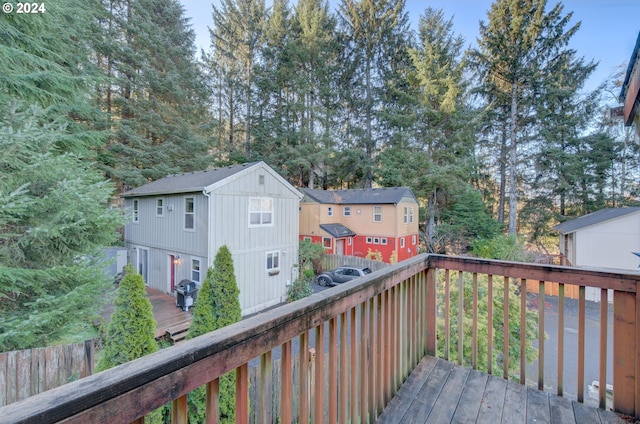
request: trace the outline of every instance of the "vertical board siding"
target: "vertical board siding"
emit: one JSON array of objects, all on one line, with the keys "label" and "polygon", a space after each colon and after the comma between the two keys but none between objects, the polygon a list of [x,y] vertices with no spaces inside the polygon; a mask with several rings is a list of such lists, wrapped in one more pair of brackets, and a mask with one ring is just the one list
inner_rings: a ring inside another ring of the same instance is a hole
[{"label": "vertical board siding", "polygon": [[86,342],[25,350],[0,353],[0,406],[4,406],[84,377],[93,369],[93,364],[86,364],[86,358],[93,358],[93,354],[87,350],[93,351],[93,340]]}]

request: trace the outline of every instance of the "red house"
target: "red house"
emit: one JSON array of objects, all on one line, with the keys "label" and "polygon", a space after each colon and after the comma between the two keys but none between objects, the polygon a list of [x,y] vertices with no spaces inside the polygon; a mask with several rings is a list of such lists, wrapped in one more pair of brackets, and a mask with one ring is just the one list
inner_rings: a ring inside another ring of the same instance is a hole
[{"label": "red house", "polygon": [[343,190],[330,191],[304,188],[300,191],[305,195],[300,203],[300,240],[308,239],[315,243],[321,243],[325,248],[327,253],[373,258],[389,263],[393,263],[415,256],[418,252],[419,239],[418,234],[418,222],[419,204],[411,189],[403,187]]}]

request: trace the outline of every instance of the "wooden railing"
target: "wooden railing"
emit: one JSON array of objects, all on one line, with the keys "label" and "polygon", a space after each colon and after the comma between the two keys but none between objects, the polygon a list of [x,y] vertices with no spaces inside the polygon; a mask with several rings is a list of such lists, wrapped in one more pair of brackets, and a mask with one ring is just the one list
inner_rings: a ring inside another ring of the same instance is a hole
[{"label": "wooden railing", "polygon": [[[257,408],[259,422],[374,422],[411,371],[425,354],[436,355],[438,344],[458,340],[458,362],[464,361],[462,315],[478,316],[478,304],[486,296],[492,297],[492,286],[499,284],[508,289],[515,279],[521,288],[524,279],[580,286],[580,356],[570,359],[584,369],[584,287],[589,286],[614,290],[613,357],[614,410],[638,417],[638,345],[640,330],[636,325],[638,313],[637,275],[603,273],[563,267],[501,262],[431,255],[422,255],[375,272],[365,277],[261,314],[224,328],[101,373],[96,374],[0,409],[3,423],[64,421],[70,423],[103,422],[115,423],[140,422],[145,415],[168,402],[172,403],[172,418],[175,423],[187,423],[187,394],[199,386],[207,385],[207,422],[218,422],[219,387],[218,378],[230,370],[236,373],[236,422],[248,422],[248,369],[250,361],[259,362],[261,398]],[[437,334],[438,322],[450,320],[450,297],[438,304],[440,286],[463,285],[467,272],[472,276],[473,304],[470,311],[460,300],[457,332],[445,324],[443,334]],[[271,405],[273,389],[271,367],[274,352],[281,356],[280,408],[278,417],[273,416]],[[292,376],[293,356],[298,356],[301,365],[309,363],[311,353],[315,355],[313,374],[298,372],[299,381],[294,382]],[[508,377],[510,335],[504,325],[503,374]],[[518,299],[511,299],[510,290],[504,290],[502,303],[519,302],[526,307],[526,295],[522,289]],[[472,366],[478,366],[478,334],[472,331]],[[486,293],[477,291],[478,276],[485,276],[490,282]],[[521,354],[520,381],[526,381],[524,355]],[[298,398],[296,411],[291,407],[294,389]],[[606,351],[606,328],[601,336]],[[545,323],[543,308],[538,326]],[[487,348],[494,349],[490,333]],[[558,391],[562,394],[564,383],[559,382]],[[519,318],[524,321],[527,317],[524,311]],[[544,384],[544,375],[538,383]]]}]

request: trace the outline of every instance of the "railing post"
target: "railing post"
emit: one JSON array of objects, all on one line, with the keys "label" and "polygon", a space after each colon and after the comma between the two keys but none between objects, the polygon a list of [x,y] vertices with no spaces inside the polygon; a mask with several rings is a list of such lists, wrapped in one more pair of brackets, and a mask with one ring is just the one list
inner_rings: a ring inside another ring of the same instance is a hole
[{"label": "railing post", "polygon": [[[636,392],[637,380],[635,376],[638,362],[637,346],[638,342],[638,330],[636,325],[637,307],[637,298],[636,293],[618,291],[614,291],[613,344],[613,386],[614,390],[613,397],[613,409],[617,412],[637,417],[638,415],[636,400],[637,396]],[[606,297],[600,301],[607,301]]]}]

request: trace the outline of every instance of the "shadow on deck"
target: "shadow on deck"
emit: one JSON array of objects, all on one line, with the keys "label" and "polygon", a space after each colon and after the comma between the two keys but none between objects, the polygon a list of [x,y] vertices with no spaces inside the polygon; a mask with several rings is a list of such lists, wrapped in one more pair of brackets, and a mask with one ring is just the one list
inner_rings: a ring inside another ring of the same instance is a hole
[{"label": "shadow on deck", "polygon": [[590,407],[567,398],[548,393],[511,381],[426,355],[413,371],[378,419],[377,423],[398,423],[402,422],[423,423],[572,423],[614,424],[631,422],[612,412]]}]

